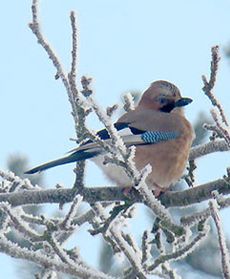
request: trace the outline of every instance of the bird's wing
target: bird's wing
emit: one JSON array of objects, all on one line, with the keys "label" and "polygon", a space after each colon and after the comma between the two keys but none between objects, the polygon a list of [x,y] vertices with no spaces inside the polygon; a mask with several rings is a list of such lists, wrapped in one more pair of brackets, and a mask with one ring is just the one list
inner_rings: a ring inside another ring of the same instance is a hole
[{"label": "bird's wing", "polygon": [[140,109],[141,110],[136,110],[130,111],[119,118],[117,122],[120,123],[127,123],[129,127],[138,131],[157,131],[162,132],[173,131],[182,132],[184,128],[184,121],[186,121],[184,117],[175,113],[164,113],[162,112],[149,109],[142,110]]},{"label": "bird's wing", "polygon": [[[181,124],[181,120],[178,116],[171,113],[162,113],[150,110],[143,111],[131,111],[122,116],[114,126],[119,132],[126,146],[136,145],[153,144],[158,144],[156,143],[172,140],[174,140],[179,137],[183,131]],[[96,156],[105,152],[101,146],[97,143],[91,141],[87,141],[87,142],[74,149],[66,156],[56,160],[43,164],[32,169],[26,172],[28,174],[39,172],[56,166],[69,163],[88,159]],[[106,129],[105,129],[98,132],[97,134],[100,138],[106,142],[111,142],[110,136]],[[124,136],[124,131],[127,133]]]},{"label": "bird's wing", "polygon": [[[180,136],[181,133],[180,124],[178,128],[178,122],[177,115],[168,114],[150,110],[143,111],[131,111],[122,116],[114,125],[114,126],[119,132],[124,142],[127,146],[136,145],[150,144],[154,144],[165,141],[173,140]],[[100,146],[96,143],[89,140],[85,143],[69,152],[84,151],[98,151],[100,154]],[[104,129],[96,133],[100,138],[106,142],[112,142],[109,135],[108,130]]]}]

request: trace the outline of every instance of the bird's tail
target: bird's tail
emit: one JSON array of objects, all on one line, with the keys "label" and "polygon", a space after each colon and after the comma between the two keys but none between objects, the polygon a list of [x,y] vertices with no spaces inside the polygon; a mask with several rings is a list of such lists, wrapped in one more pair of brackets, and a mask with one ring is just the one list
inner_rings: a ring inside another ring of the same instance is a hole
[{"label": "bird's tail", "polygon": [[[45,170],[56,166],[88,159],[103,153],[104,152],[100,146],[96,143],[91,141],[74,149],[72,149],[70,154],[66,156],[53,161],[48,162],[25,172],[25,174],[32,174],[43,171]],[[156,133],[152,132],[144,132],[146,133],[135,135],[127,135],[122,137],[124,142],[128,147],[132,145],[139,145],[148,143],[152,143],[152,144],[160,141],[161,140],[167,140],[172,139],[169,137],[172,137],[170,133],[166,134],[166,135],[159,132]],[[105,142],[111,143],[111,139],[110,138],[105,140]]]},{"label": "bird's tail", "polygon": [[79,161],[88,159],[93,157],[97,155],[99,153],[95,151],[94,152],[84,151],[77,151],[67,156],[51,161],[38,166],[29,170],[24,173],[27,174],[32,174],[46,170],[53,167],[65,164]]}]

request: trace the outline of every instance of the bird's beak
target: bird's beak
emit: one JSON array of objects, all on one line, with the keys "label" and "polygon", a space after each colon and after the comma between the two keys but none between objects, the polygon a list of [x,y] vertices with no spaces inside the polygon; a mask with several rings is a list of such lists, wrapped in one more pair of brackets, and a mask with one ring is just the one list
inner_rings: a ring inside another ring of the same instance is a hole
[{"label": "bird's beak", "polygon": [[175,107],[181,107],[185,106],[189,104],[193,101],[191,98],[183,97],[185,98],[182,98],[175,102]]}]

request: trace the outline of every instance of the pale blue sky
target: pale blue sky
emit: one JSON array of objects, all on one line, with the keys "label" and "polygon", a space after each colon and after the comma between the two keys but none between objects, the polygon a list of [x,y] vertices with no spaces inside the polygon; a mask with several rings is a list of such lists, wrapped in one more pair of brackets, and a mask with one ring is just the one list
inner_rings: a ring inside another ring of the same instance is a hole
[{"label": "pale blue sky", "polygon": [[[230,42],[229,17],[230,1],[199,0],[164,0],[160,1],[152,0],[93,0],[70,0],[66,1],[42,0],[41,5],[41,15],[43,31],[63,62],[68,72],[70,63],[70,50],[71,42],[69,16],[70,10],[75,10],[78,16],[80,34],[79,49],[79,77],[84,74],[88,74],[94,78],[94,87],[97,100],[104,106],[112,105],[120,101],[120,94],[131,90],[143,90],[153,81],[159,79],[165,79],[175,83],[184,95],[194,98],[194,102],[186,108],[188,118],[193,121],[197,118],[199,111],[203,110],[208,114],[211,106],[201,89],[202,85],[201,74],[209,74],[211,45],[219,44],[223,48]],[[11,154],[20,153],[28,156],[32,166],[63,155],[67,151],[75,146],[69,141],[69,137],[74,137],[74,129],[66,94],[61,82],[54,79],[55,71],[43,49],[37,44],[34,36],[27,26],[31,18],[30,5],[32,1],[9,1],[2,2],[0,13],[1,47],[0,45],[1,76],[0,91],[1,108],[0,113],[1,124],[0,167],[4,169],[7,157]],[[200,169],[197,173],[197,183],[205,182],[222,176],[225,171],[225,167],[230,165],[229,152],[221,155],[212,155],[200,160],[198,164]],[[230,119],[230,100],[229,96],[230,86],[230,64],[224,57],[221,61],[217,84],[215,92],[225,107],[227,115]],[[74,177],[71,165],[53,169],[46,172],[46,184],[52,188],[57,183],[61,183],[70,188]],[[87,180],[87,184],[105,185],[105,179],[91,164]],[[91,127],[96,129],[100,127],[95,118],[91,117],[90,122]],[[18,278],[15,274],[8,278]]]}]

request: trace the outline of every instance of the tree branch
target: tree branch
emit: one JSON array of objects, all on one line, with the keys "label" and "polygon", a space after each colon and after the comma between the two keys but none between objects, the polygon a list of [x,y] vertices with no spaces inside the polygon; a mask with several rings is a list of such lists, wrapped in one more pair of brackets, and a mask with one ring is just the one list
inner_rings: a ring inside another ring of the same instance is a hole
[{"label": "tree branch", "polygon": [[212,105],[217,107],[221,116],[223,123],[227,126],[229,126],[223,109],[220,103],[217,99],[212,92],[213,89],[215,85],[219,62],[220,61],[219,50],[219,46],[215,46],[211,48],[212,56],[210,71],[211,70],[209,82],[207,79],[203,74],[202,78],[204,85],[202,89],[204,91],[205,95],[207,95],[210,100],[212,104]]},{"label": "tree branch", "polygon": [[230,151],[230,148],[225,140],[216,140],[218,141],[213,141],[200,145],[193,147],[190,152],[189,159],[189,160],[193,160],[199,158],[203,156],[211,153],[218,152]]},{"label": "tree branch", "polygon": [[[223,179],[220,179],[198,186],[181,191],[170,191],[163,194],[158,198],[165,207],[179,207],[186,206],[204,201],[212,198],[211,191],[217,190],[221,194],[230,194],[230,183]],[[0,202],[9,202],[13,206],[33,204],[56,203],[63,203],[61,204],[72,202],[77,192],[73,189],[49,189],[47,190],[34,190],[0,194]],[[134,203],[137,202],[143,202],[141,195],[135,189],[131,189],[128,197],[123,193],[131,188],[121,187],[91,187],[89,188],[85,188],[81,194],[83,196],[83,200],[91,204],[100,201],[107,201],[111,202],[118,201],[124,201],[128,199]]]},{"label": "tree branch", "polygon": [[221,258],[222,268],[222,272],[225,279],[229,279],[230,277],[230,261],[229,252],[227,246],[226,240],[224,234],[222,223],[220,219],[219,211],[218,209],[218,205],[216,200],[213,199],[209,201],[209,206],[211,214],[216,226],[219,243]]},{"label": "tree branch", "polygon": [[195,250],[195,249],[200,243],[202,241],[207,237],[209,230],[209,226],[206,225],[204,229],[198,233],[198,235],[189,243],[183,247],[177,250],[170,254],[166,254],[162,255],[154,261],[154,263],[148,267],[148,270],[151,271],[158,267],[161,264],[166,263],[164,262],[174,261],[178,259],[182,259],[184,258],[193,251]]},{"label": "tree branch", "polygon": [[83,265],[75,264],[75,266],[74,266],[58,261],[57,260],[47,256],[43,253],[39,252],[31,251],[25,248],[22,248],[6,239],[4,236],[0,236],[0,251],[5,253],[15,258],[26,259],[46,268],[51,268],[57,271],[58,271],[75,276],[79,278],[88,279],[86,278],[105,279],[110,279],[114,278],[114,277],[107,275],[101,272],[91,268],[87,268],[82,266]]}]

